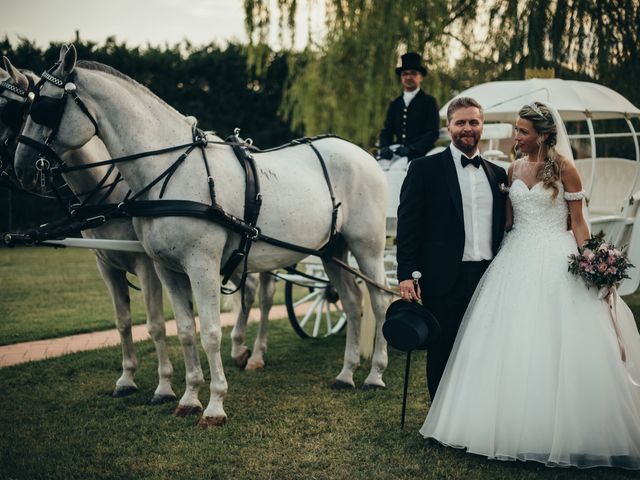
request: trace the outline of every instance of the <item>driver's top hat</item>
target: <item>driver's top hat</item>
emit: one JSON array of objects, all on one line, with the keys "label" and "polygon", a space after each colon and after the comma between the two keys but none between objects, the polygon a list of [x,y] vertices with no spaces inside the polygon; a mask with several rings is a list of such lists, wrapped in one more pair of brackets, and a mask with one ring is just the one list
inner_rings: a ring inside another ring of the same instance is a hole
[{"label": "driver's top hat", "polygon": [[395,69],[397,75],[400,75],[403,70],[415,70],[419,72],[424,76],[427,74],[427,70],[420,64],[422,60],[419,54],[414,52],[409,52],[401,56],[401,66]]}]

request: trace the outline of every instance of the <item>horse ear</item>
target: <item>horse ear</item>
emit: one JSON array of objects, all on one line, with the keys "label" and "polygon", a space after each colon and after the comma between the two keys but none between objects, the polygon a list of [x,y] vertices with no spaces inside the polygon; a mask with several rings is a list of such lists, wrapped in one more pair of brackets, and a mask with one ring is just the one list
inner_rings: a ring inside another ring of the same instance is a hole
[{"label": "horse ear", "polygon": [[16,68],[14,67],[6,56],[3,56],[3,61],[6,69],[12,80],[20,87],[25,90],[29,90],[29,82],[26,76]]},{"label": "horse ear", "polygon": [[66,44],[62,44],[59,54],[59,61],[62,62],[69,48],[70,47]]},{"label": "horse ear", "polygon": [[77,59],[77,52],[73,44],[69,45],[71,46],[63,45],[60,51],[61,70],[62,76],[66,76],[70,74],[73,70],[75,66]]}]

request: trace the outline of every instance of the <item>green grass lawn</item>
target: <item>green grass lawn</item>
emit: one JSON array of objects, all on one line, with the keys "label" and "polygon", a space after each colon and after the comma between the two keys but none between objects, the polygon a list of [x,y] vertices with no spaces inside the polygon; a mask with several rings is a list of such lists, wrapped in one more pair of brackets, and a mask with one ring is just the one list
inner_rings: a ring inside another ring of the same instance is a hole
[{"label": "green grass lawn", "polygon": [[[156,383],[156,358],[151,341],[136,346],[140,367],[135,379],[141,391],[123,400],[109,396],[120,373],[121,353],[116,347],[0,369],[0,479],[352,479],[609,479],[638,478],[638,473],[607,469],[550,469],[535,463],[490,461],[455,450],[429,444],[417,434],[427,412],[423,353],[414,354],[406,430],[399,431],[404,355],[391,350],[389,368],[384,376],[389,388],[383,391],[335,392],[328,388],[329,381],[339,372],[342,363],[344,334],[319,341],[299,340],[286,320],[276,320],[270,327],[266,370],[247,374],[234,368],[229,358],[228,328],[224,330],[223,357],[229,388],[225,406],[230,419],[225,427],[204,431],[197,427],[197,418],[175,418],[171,414],[176,404],[149,406]],[[113,327],[111,302],[89,251],[76,249],[1,249],[0,254],[0,344]],[[184,392],[184,371],[179,343],[175,337],[169,339],[171,358],[175,368],[174,389],[179,396]],[[145,322],[140,293],[131,291],[135,323]],[[639,318],[640,294],[626,298]],[[368,364],[356,374],[356,384],[361,385],[367,373]],[[209,386],[201,387],[201,400],[206,404]],[[257,325],[248,327],[251,339]],[[205,376],[209,378],[204,357]]]},{"label": "green grass lawn", "polygon": [[[30,248],[0,249],[0,345],[114,328],[115,324],[111,298],[96,266],[95,256],[90,250],[74,248],[51,249],[44,248]],[[146,320],[142,292],[130,289],[133,324],[143,324]],[[166,295],[164,295],[165,318],[172,318],[172,312]],[[283,303],[282,289],[279,285],[275,299],[275,303]],[[135,276],[130,276],[131,283],[140,286]]]},{"label": "green grass lawn", "polygon": [[[136,378],[141,391],[122,400],[109,397],[120,368],[120,350],[116,347],[0,369],[0,479],[186,479],[346,479],[350,480],[399,479],[638,479],[637,472],[607,469],[550,469],[535,463],[491,461],[459,451],[429,444],[417,433],[427,412],[423,353],[414,354],[407,421],[404,431],[399,430],[404,355],[391,350],[389,368],[385,375],[386,391],[332,391],[327,384],[340,369],[344,345],[343,334],[319,341],[299,340],[284,319],[271,324],[266,371],[249,373],[236,370],[229,360],[229,342],[223,342],[223,357],[229,388],[225,406],[229,418],[226,426],[205,431],[197,427],[197,418],[177,418],[171,415],[175,404],[149,406],[156,380],[156,361],[151,342],[144,342],[137,347],[141,367]],[[170,354],[176,370],[173,385],[179,396],[184,388],[181,350],[175,337],[170,339]],[[356,383],[361,385],[367,372],[366,367],[357,372]],[[200,397],[204,404],[208,399],[208,387],[204,384]]]}]

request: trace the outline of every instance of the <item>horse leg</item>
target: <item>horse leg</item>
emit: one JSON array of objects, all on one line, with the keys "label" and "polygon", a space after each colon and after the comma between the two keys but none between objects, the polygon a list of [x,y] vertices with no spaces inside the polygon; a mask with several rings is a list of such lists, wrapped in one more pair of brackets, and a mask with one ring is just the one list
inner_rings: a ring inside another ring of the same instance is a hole
[{"label": "horse leg", "polygon": [[257,335],[254,344],[253,353],[246,366],[246,371],[252,371],[264,368],[265,364],[264,359],[264,355],[267,349],[267,332],[270,309],[273,305],[275,290],[275,277],[268,272],[260,273],[260,321]]},{"label": "horse leg", "polygon": [[162,287],[152,262],[146,258],[136,266],[136,273],[141,285],[147,316],[147,329],[154,343],[158,362],[158,384],[151,401],[152,405],[172,401],[177,398],[171,386],[171,378],[173,374],[173,368],[169,356],[166,341],[166,327],[163,309],[162,292]]},{"label": "horse leg", "polygon": [[223,425],[226,421],[227,416],[223,408],[223,401],[227,391],[227,383],[224,373],[220,351],[221,334],[220,313],[220,286],[219,263],[210,259],[205,265],[199,264],[188,270],[198,308],[200,319],[200,333],[201,343],[206,353],[211,374],[210,391],[210,400],[198,425],[204,428]]},{"label": "horse leg", "polygon": [[[374,348],[370,373],[365,380],[364,385],[364,389],[372,389],[383,388],[386,386],[382,378],[384,372],[388,364],[387,349],[387,343],[382,332],[382,328],[385,320],[385,314],[391,298],[389,294],[367,283],[368,290],[376,325],[376,330]],[[353,251],[359,266],[364,275],[370,278],[380,285],[388,286],[384,265],[383,254],[383,246],[381,246],[379,254],[359,248]],[[364,241],[361,247],[365,248]]]},{"label": "horse leg", "polygon": [[122,373],[120,377],[116,382],[115,388],[112,394],[115,398],[130,395],[138,390],[133,378],[138,365],[134,347],[131,328],[132,324],[130,305],[130,300],[126,278],[126,272],[115,268],[102,261],[99,257],[96,257],[99,271],[110,293],[115,313],[117,330],[120,336],[120,340],[122,352]]},{"label": "horse leg", "polygon": [[179,339],[182,347],[185,366],[185,391],[174,413],[177,416],[184,416],[198,414],[202,411],[202,405],[198,398],[199,389],[204,380],[196,339],[196,327],[193,309],[191,285],[187,276],[168,269],[156,263],[156,269],[162,283],[166,288],[176,321]]},{"label": "horse leg", "polygon": [[[247,275],[244,288],[237,294],[240,296],[240,306],[236,322],[231,333],[231,339],[232,343],[231,350],[231,356],[236,366],[242,369],[246,368],[250,352],[245,343],[247,322],[249,318],[250,309],[253,303],[258,285],[258,280],[256,275]],[[234,276],[232,280],[240,280],[240,275]]]},{"label": "horse leg", "polygon": [[[355,388],[353,374],[360,364],[359,341],[360,326],[362,314],[362,293],[357,285],[353,276],[347,273],[335,264],[328,262],[323,262],[325,270],[332,284],[336,289],[339,295],[343,309],[347,317],[347,328],[344,358],[342,370],[330,386],[335,389],[345,389]],[[347,249],[343,246],[340,254],[336,253],[337,258],[347,261]]]}]

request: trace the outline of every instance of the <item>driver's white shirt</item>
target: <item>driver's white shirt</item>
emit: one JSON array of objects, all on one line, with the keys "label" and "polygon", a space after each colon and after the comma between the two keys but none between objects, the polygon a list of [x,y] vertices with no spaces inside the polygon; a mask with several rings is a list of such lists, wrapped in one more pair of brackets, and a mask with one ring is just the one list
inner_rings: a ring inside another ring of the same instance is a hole
[{"label": "driver's white shirt", "polygon": [[[493,259],[492,238],[492,222],[493,196],[489,182],[482,166],[476,168],[472,164],[463,169],[461,161],[462,152],[451,143],[450,146],[461,191],[465,234],[465,241],[462,261],[474,261],[489,260]],[[478,149],[470,158],[480,154]]]},{"label": "driver's white shirt", "polygon": [[408,107],[411,102],[415,97],[417,94],[419,90],[419,88],[414,89],[416,90],[410,92],[404,91],[403,92],[403,100],[406,108],[407,107]]}]

